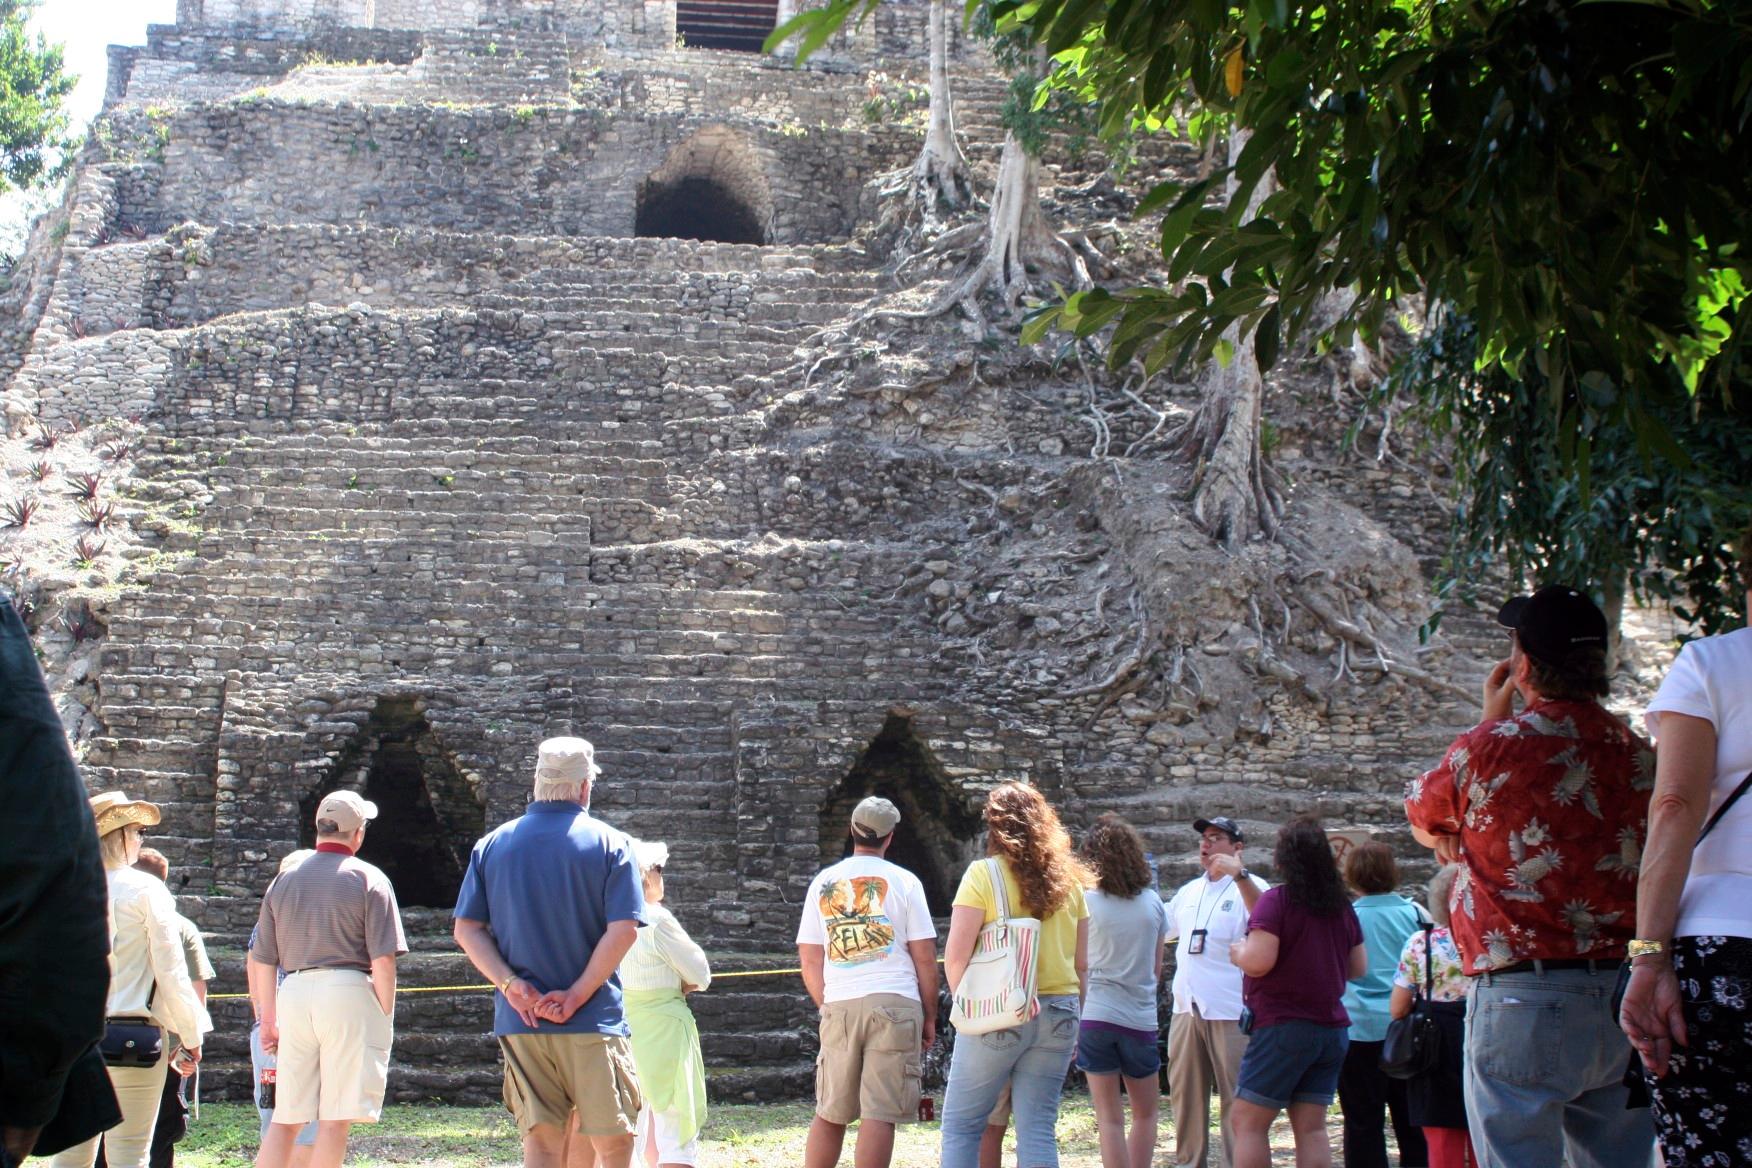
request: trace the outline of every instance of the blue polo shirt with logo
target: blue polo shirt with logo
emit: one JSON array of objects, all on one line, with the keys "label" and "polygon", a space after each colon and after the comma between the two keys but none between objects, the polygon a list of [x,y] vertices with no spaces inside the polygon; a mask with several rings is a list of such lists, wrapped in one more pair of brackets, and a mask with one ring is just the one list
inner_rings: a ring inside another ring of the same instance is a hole
[{"label": "blue polo shirt with logo", "polygon": [[[568,801],[535,801],[523,815],[486,835],[474,846],[453,916],[489,925],[501,953],[513,970],[543,993],[567,988],[580,976],[611,922],[630,919],[643,928],[647,921],[640,880],[628,838]],[[532,1030],[501,994],[495,993],[494,1035],[584,1033],[628,1036],[618,975],[612,977],[564,1024],[543,1020]]]}]

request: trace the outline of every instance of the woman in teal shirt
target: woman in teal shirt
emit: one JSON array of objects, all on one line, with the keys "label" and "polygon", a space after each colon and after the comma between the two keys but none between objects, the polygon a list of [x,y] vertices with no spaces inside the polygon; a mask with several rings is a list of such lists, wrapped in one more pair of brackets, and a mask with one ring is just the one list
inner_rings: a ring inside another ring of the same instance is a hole
[{"label": "woman in teal shirt", "polygon": [[1421,928],[1426,916],[1419,907],[1394,891],[1400,881],[1391,848],[1375,841],[1354,848],[1345,861],[1344,876],[1358,896],[1352,906],[1361,924],[1368,958],[1367,974],[1349,983],[1342,1001],[1351,1018],[1350,1043],[1339,1079],[1338,1094],[1343,1120],[1344,1162],[1348,1168],[1387,1168],[1384,1112],[1390,1113],[1398,1144],[1400,1168],[1425,1168],[1428,1162],[1425,1140],[1409,1114],[1405,1082],[1385,1075],[1378,1064],[1389,1021],[1393,981],[1406,940]]}]

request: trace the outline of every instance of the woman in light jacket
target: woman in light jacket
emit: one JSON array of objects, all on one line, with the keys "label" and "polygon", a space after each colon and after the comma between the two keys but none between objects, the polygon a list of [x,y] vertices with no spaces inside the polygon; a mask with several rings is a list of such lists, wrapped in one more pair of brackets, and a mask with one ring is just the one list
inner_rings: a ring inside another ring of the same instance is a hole
[{"label": "woman in light jacket", "polygon": [[707,1116],[703,1057],[697,1027],[683,995],[708,988],[711,975],[706,956],[662,902],[665,894],[663,870],[669,856],[666,843],[634,840],[632,849],[641,874],[650,926],[641,929],[619,968],[635,1063],[643,1095],[635,1146],[653,1168],[697,1165],[697,1138]]},{"label": "woman in light jacket", "polygon": [[110,1168],[147,1168],[153,1132],[173,1048],[170,1034],[185,1036],[187,1058],[199,1062],[201,1040],[213,1026],[190,981],[177,926],[174,899],[163,882],[132,867],[141,852],[141,827],[158,825],[162,816],[156,804],[131,799],[120,791],[108,791],[90,799],[108,882],[111,978],[106,1014],[112,1020],[147,1022],[158,1027],[160,1054],[156,1064],[146,1067],[110,1066],[109,1075],[123,1116],[121,1123],[99,1137],[60,1152],[50,1163],[56,1168],[87,1168],[95,1162],[100,1138]]}]

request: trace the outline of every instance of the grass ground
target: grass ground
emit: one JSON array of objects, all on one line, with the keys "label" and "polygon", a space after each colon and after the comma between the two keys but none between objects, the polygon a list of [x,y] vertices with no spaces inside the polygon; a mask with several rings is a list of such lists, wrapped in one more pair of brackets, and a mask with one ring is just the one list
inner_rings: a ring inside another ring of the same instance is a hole
[{"label": "grass ground", "polygon": [[[393,1165],[420,1165],[429,1168],[512,1168],[520,1163],[518,1137],[508,1115],[500,1108],[391,1105],[379,1125],[355,1127],[347,1163],[356,1168],[382,1168]],[[715,1105],[702,1141],[701,1168],[793,1168],[800,1163],[812,1107],[806,1103]],[[176,1156],[180,1168],[243,1168],[251,1163],[257,1146],[257,1113],[246,1104],[206,1104]],[[1086,1096],[1067,1093],[1058,1124],[1061,1168],[1100,1168],[1093,1115]],[[893,1168],[935,1168],[938,1162],[938,1124],[903,1125],[897,1137]],[[1293,1165],[1289,1129],[1281,1120],[1274,1130],[1274,1165]],[[1170,1126],[1164,1113],[1158,1163],[1164,1163],[1171,1144]],[[850,1164],[854,1133],[849,1133],[842,1164]],[[1337,1139],[1336,1114],[1330,1128]]]}]

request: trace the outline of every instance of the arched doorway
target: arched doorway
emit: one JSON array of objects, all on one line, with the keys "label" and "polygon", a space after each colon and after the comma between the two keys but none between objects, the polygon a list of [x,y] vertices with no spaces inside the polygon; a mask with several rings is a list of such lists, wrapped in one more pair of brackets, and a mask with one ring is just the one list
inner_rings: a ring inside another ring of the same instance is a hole
[{"label": "arched doorway", "polygon": [[386,698],[379,701],[352,744],[337,761],[331,778],[305,795],[301,818],[304,847],[313,846],[315,806],[323,794],[336,789],[354,789],[379,806],[379,816],[367,831],[359,856],[388,874],[401,906],[453,908],[472,846],[485,831],[485,803],[437,742],[417,698]]},{"label": "arched doorway", "polygon": [[758,53],[762,51],[764,41],[777,25],[778,0],[678,0],[676,8],[676,30],[678,37],[686,47],[716,49]]},{"label": "arched doorway", "polygon": [[948,915],[962,870],[976,854],[982,826],[979,811],[951,782],[916,733],[909,717],[890,713],[881,730],[824,803],[820,824],[820,841],[823,864],[830,863],[850,852],[849,827],[850,812],[862,798],[874,794],[893,801],[903,815],[885,858],[919,876],[933,915]]},{"label": "arched doorway", "polygon": [[756,153],[740,135],[725,127],[709,125],[669,152],[664,162],[638,186],[634,235],[678,238],[731,243],[766,244],[771,242],[772,202],[770,190]]}]

